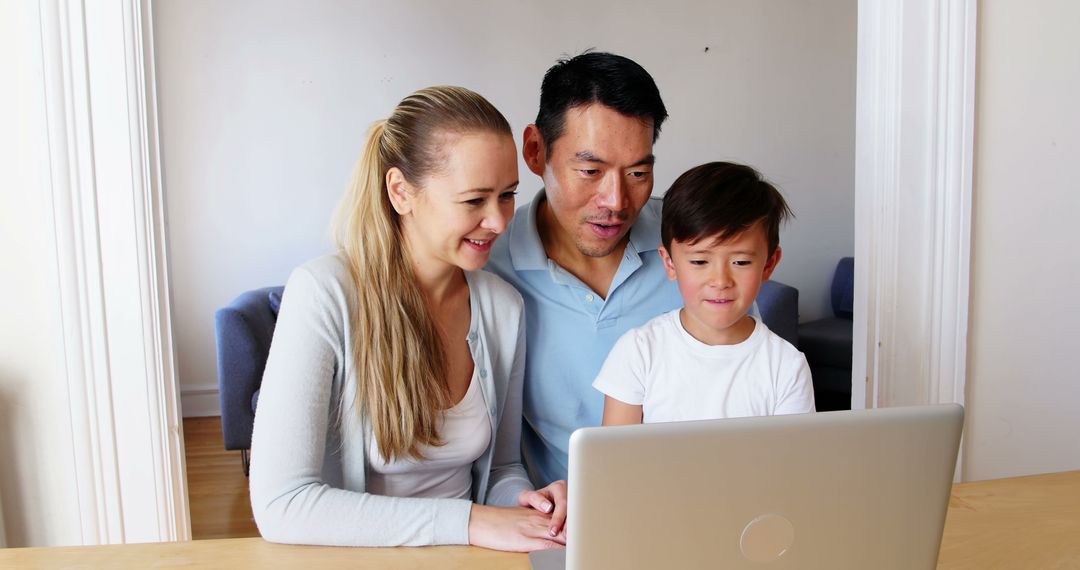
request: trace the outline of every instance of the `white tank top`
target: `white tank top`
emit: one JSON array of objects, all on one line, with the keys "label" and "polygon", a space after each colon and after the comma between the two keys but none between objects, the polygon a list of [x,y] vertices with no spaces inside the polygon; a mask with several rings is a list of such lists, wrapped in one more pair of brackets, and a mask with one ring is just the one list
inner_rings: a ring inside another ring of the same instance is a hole
[{"label": "white tank top", "polygon": [[437,429],[444,446],[421,446],[420,450],[426,459],[421,460],[411,457],[399,457],[388,464],[382,456],[372,434],[368,434],[369,445],[367,475],[367,492],[386,496],[470,499],[472,483],[471,465],[487,450],[491,437],[491,429],[475,366],[473,376],[462,400],[444,412]]}]

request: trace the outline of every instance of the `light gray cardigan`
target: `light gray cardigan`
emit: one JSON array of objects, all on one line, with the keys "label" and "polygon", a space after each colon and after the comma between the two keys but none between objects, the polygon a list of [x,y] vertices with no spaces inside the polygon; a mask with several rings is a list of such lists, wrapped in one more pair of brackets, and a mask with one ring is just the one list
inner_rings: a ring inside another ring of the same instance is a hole
[{"label": "light gray cardigan", "polygon": [[[352,405],[356,384],[348,306],[356,291],[342,257],[330,254],[304,264],[293,272],[286,286],[259,397],[252,441],[250,492],[254,516],[262,536],[268,541],[301,544],[372,546],[467,544],[471,501],[459,499],[398,498],[365,493],[369,424]],[[512,287],[493,274],[479,271],[465,273],[470,290],[471,322],[468,342],[490,417],[492,438],[488,448],[473,465],[472,497],[475,503],[514,506],[521,491],[532,488],[520,460],[521,400],[524,365],[525,329],[522,297]]]}]

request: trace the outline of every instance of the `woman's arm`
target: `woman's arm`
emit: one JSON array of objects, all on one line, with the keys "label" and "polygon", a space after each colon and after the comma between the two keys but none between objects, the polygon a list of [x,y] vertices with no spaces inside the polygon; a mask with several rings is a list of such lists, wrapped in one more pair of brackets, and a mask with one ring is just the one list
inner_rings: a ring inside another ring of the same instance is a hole
[{"label": "woman's arm", "polygon": [[[517,323],[513,344],[501,343],[499,356],[500,360],[512,356],[507,378],[506,396],[497,428],[495,449],[493,451],[492,464],[485,503],[489,505],[506,506],[519,506],[519,497],[523,491],[531,491],[533,487],[521,462],[520,446],[522,418],[522,396],[526,353],[525,346],[525,327],[523,307],[519,296],[514,291],[514,298],[518,303],[503,308],[504,311],[515,311]],[[515,319],[503,318],[500,323],[513,323]],[[512,349],[512,355],[504,353]],[[506,373],[502,369],[498,373]]]},{"label": "woman's arm", "polygon": [[[292,274],[287,285],[261,389],[253,436],[250,487],[253,512],[260,531],[267,540],[283,543],[364,546],[467,544],[471,503],[466,500],[387,497],[332,487],[324,478],[341,476],[323,473],[328,431],[339,429],[335,422],[355,421],[352,417],[335,418],[339,405],[333,393],[333,382],[337,368],[344,366],[345,352],[353,349],[345,343],[348,288],[340,286],[342,278],[317,266],[310,270],[301,267]],[[349,453],[363,453],[363,450],[345,450]]]}]

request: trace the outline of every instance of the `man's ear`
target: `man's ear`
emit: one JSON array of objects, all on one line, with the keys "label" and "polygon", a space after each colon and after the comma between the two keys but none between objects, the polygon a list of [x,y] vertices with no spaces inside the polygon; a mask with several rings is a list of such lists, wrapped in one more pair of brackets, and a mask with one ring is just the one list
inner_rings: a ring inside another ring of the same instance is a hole
[{"label": "man's ear", "polygon": [[388,197],[394,209],[399,215],[404,216],[411,213],[414,197],[412,190],[400,169],[396,167],[391,167],[387,172],[385,181],[387,190]]},{"label": "man's ear", "polygon": [[775,251],[766,261],[763,273],[762,281],[765,281],[769,279],[779,263],[782,256],[782,248],[778,245]]},{"label": "man's ear", "polygon": [[673,261],[668,251],[665,246],[661,245],[658,250],[662,259],[665,271],[669,279],[673,281],[677,279],[674,266]]},{"label": "man's ear", "polygon": [[530,170],[536,175],[542,177],[545,169],[546,161],[546,146],[542,136],[538,128],[535,124],[530,124],[526,127],[523,137],[522,153],[524,161]]}]

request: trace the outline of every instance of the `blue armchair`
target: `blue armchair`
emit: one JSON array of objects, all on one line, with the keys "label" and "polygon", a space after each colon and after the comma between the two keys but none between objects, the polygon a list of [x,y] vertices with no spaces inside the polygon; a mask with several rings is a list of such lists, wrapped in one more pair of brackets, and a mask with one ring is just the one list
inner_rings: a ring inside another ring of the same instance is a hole
[{"label": "blue armchair", "polygon": [[253,290],[243,293],[227,306],[215,312],[215,321],[222,428],[225,449],[240,450],[245,475],[249,469],[249,455],[255,410],[263,373],[276,323],[278,309],[284,287],[279,286]]},{"label": "blue armchair", "polygon": [[854,263],[852,256],[840,260],[835,270],[831,288],[831,299],[834,316],[805,323],[798,326],[799,347],[806,357],[811,369],[818,412],[850,409],[851,393],[853,322]]},{"label": "blue armchair", "polygon": [[771,331],[798,347],[798,289],[777,281],[770,280],[762,283],[756,300],[761,318]]}]

